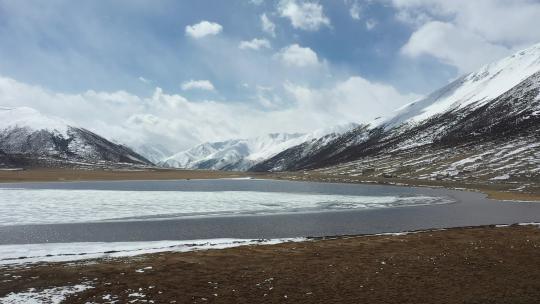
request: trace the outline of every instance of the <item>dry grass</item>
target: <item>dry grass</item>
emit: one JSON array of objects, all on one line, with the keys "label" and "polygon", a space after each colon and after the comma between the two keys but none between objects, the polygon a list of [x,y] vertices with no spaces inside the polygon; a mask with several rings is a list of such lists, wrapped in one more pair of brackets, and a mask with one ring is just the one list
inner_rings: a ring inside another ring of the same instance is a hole
[{"label": "dry grass", "polygon": [[[537,303],[540,298],[540,228],[532,226],[513,226],[503,228],[487,227],[463,228],[424,232],[400,236],[357,236],[307,242],[245,247],[184,253],[162,253],[129,258],[99,261],[95,263],[58,263],[37,265],[29,268],[17,267],[0,267],[0,273],[8,273],[7,281],[0,282],[0,297],[10,292],[70,285],[90,281],[93,288],[69,298],[65,303],[105,303],[104,296],[109,295],[123,304],[136,299],[162,303],[396,303]],[[136,292],[143,295],[138,297],[128,295]],[[146,267],[144,272],[135,272]]]},{"label": "dry grass", "polygon": [[198,170],[151,169],[139,170],[92,170],[70,169],[46,169],[35,169],[16,171],[0,171],[0,182],[37,182],[60,181],[83,181],[106,180],[164,180],[187,179],[207,179],[244,177],[248,175],[241,172],[212,171]]}]

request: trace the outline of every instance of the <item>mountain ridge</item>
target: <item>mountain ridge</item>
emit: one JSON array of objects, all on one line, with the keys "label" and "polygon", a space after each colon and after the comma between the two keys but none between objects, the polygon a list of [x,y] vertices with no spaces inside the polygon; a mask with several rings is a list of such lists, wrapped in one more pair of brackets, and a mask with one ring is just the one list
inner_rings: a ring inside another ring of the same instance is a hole
[{"label": "mountain ridge", "polygon": [[[252,171],[281,171],[314,170],[331,174],[363,174],[373,176],[395,176],[411,178],[446,178],[453,173],[455,178],[473,176],[475,171],[456,164],[462,169],[451,171],[452,164],[468,158],[472,154],[482,154],[481,147],[487,151],[497,151],[497,145],[506,140],[516,140],[516,147],[522,147],[517,142],[534,142],[538,140],[536,135],[540,125],[539,115],[540,59],[540,43],[506,58],[483,67],[478,71],[461,77],[448,85],[432,93],[425,98],[406,105],[394,115],[357,128],[337,138],[305,156],[295,157],[295,150],[300,147],[293,147],[251,168]],[[531,171],[524,158],[514,165],[522,171],[501,169],[504,174],[508,173],[517,176],[527,175]],[[479,167],[490,167],[490,162],[478,156],[474,163]],[[404,163],[415,162],[433,170],[424,170],[419,166],[404,166]],[[526,153],[536,155],[536,145]],[[428,162],[420,161],[422,155],[432,159]],[[486,178],[494,178],[489,174],[484,174]],[[451,157],[458,159],[452,163]]]}]

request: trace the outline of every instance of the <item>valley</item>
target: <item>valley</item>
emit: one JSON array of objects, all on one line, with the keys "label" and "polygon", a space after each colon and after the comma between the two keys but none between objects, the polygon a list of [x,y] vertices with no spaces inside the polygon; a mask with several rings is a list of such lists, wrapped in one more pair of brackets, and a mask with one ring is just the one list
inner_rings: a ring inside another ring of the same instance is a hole
[{"label": "valley", "polygon": [[[444,11],[441,1],[437,16],[418,15],[410,29],[390,22],[384,29],[410,30],[429,19],[429,23],[414,31],[408,43],[398,47],[386,43],[355,48],[349,59],[335,60],[349,49],[350,38],[333,43],[342,23],[331,22],[323,12],[322,1],[280,0],[265,14],[270,2],[252,0],[241,5],[262,10],[245,20],[260,20],[265,38],[240,38],[257,32],[255,26],[229,37],[232,25],[202,20],[196,24],[185,24],[184,36],[165,28],[185,15],[195,18],[188,9],[143,8],[154,17],[170,11],[176,19],[151,23],[160,27],[146,34],[158,43],[160,35],[175,33],[174,39],[161,44],[161,58],[151,58],[153,41],[135,58],[107,60],[107,77],[96,77],[71,85],[60,81],[49,89],[31,76],[25,83],[0,75],[0,106],[0,137],[0,303],[289,303],[538,303],[540,291],[540,43],[523,48],[530,39],[482,37],[480,26],[463,30],[448,22],[455,16],[451,9],[441,22],[432,20]],[[91,38],[70,50],[89,49],[106,59],[102,46],[115,48],[115,42]],[[310,39],[301,39],[300,30],[309,30],[313,38],[321,26],[330,34],[317,51],[298,43],[316,43]],[[346,13],[356,22],[364,20],[358,1],[344,1],[345,9],[330,11]],[[43,35],[39,33],[18,41],[35,40],[49,52],[60,48],[49,40],[61,34]],[[364,34],[379,37],[381,24],[366,18]],[[441,46],[437,53],[413,47],[428,32],[427,42]],[[95,13],[107,18],[107,29],[125,21],[108,15],[112,8]],[[284,37],[287,18],[291,21],[294,36],[289,45],[282,45]],[[413,11],[389,12],[399,23],[409,19]],[[47,79],[60,77],[63,71],[47,67]],[[177,47],[194,48],[185,58],[178,58]],[[118,32],[124,35],[143,30],[135,24]],[[82,79],[94,69],[65,74]],[[91,28],[77,35],[89,39],[98,29]],[[67,56],[57,61],[79,61],[82,57]],[[475,50],[456,59],[454,52]],[[179,66],[161,63],[187,59]],[[39,13],[23,20],[31,24]],[[399,34],[388,41],[405,41]],[[447,42],[453,32],[462,36]],[[98,22],[85,20],[83,28]],[[408,1],[391,1],[401,7]],[[132,39],[121,44],[137,46]],[[0,13],[10,8],[0,3]],[[118,47],[119,55],[131,53]],[[444,37],[431,41],[442,31]]]}]

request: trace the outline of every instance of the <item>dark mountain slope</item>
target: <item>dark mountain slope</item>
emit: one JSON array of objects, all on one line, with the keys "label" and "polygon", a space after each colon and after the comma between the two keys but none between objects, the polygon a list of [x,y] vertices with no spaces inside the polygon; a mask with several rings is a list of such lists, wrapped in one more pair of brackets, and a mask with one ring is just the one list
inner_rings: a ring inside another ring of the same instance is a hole
[{"label": "dark mountain slope", "polygon": [[0,130],[0,167],[31,167],[68,166],[91,165],[111,166],[120,164],[138,166],[152,165],[150,161],[125,146],[114,143],[100,136],[85,129],[69,126],[61,120],[45,116],[30,108],[16,108],[12,109],[2,108],[0,114],[3,119]]},{"label": "dark mountain slope", "polygon": [[411,178],[465,178],[473,176],[487,178],[506,178],[524,176],[536,176],[540,157],[540,45],[529,49],[482,68],[479,72],[464,76],[420,101],[410,104],[389,119],[359,127],[315,149],[304,146],[293,147],[252,168],[253,171],[318,170],[326,173],[383,176],[393,176]]}]

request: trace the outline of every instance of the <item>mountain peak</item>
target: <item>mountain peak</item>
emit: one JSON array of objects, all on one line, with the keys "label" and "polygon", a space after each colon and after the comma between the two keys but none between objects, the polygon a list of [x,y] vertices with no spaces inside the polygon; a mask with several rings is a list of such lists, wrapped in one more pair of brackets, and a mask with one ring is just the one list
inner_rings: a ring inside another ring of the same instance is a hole
[{"label": "mountain peak", "polygon": [[477,71],[463,76],[444,87],[427,96],[426,98],[419,100],[399,109],[396,115],[378,122],[374,124],[374,127],[385,125],[389,129],[404,124],[416,124],[435,116],[451,110],[471,106],[478,107],[483,105],[511,89],[540,70],[540,44],[536,44],[528,48],[515,53],[498,61],[485,65]]},{"label": "mountain peak", "polygon": [[[532,177],[540,172],[532,163],[538,156],[538,131],[540,123],[540,43],[500,60],[484,66],[477,71],[461,77],[424,98],[406,105],[397,110],[395,116],[377,121],[365,127],[359,127],[321,145],[291,148],[253,168],[264,171],[328,168],[329,172],[343,172],[361,175],[394,175],[406,178],[419,178],[424,179],[441,178],[445,179],[477,177],[493,178],[494,167],[501,174]],[[462,165],[469,162],[475,164],[470,166]]]}]

